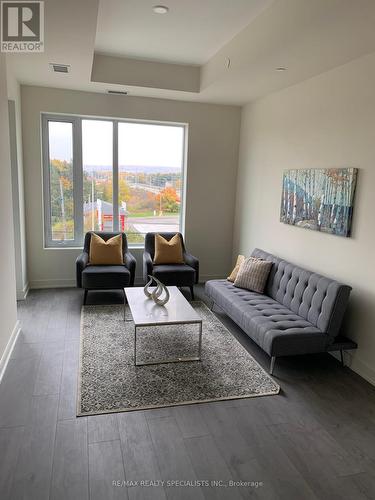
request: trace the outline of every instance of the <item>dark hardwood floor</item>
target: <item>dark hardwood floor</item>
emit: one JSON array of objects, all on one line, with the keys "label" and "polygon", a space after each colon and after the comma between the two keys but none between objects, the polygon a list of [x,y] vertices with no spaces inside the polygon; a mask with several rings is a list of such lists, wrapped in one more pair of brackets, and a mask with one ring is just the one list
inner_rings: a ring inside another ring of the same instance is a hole
[{"label": "dark hardwood floor", "polygon": [[[0,387],[0,499],[104,500],[109,499],[272,499],[373,500],[375,495],[375,389],[328,354],[279,359],[275,369],[275,376],[282,389],[278,396],[230,401],[134,412],[76,418],[75,413],[82,291],[74,289],[34,290],[19,307],[22,329]],[[215,313],[259,362],[268,370],[269,358],[258,348],[222,313]],[[88,303],[121,302],[122,296],[115,293],[90,293]],[[252,486],[228,486],[229,482],[253,482]],[[137,481],[153,481],[155,486],[136,486]],[[222,481],[224,486],[205,486],[209,481]],[[197,298],[204,299],[203,286],[196,289]],[[186,487],[172,481],[189,482]]]}]

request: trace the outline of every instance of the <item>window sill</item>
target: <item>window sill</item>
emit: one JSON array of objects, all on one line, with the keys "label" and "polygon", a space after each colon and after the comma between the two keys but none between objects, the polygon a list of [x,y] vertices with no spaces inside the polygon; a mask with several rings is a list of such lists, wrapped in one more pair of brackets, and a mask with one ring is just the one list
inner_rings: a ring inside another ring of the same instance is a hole
[{"label": "window sill", "polygon": [[82,252],[83,247],[81,246],[77,247],[69,246],[64,246],[48,247],[44,246],[43,249],[44,250],[81,250]]},{"label": "window sill", "polygon": [[[47,247],[46,247],[44,245],[43,250],[78,250],[83,251],[83,246],[76,247],[68,246]],[[144,245],[128,245],[128,249],[131,251],[132,250],[144,250]]]}]

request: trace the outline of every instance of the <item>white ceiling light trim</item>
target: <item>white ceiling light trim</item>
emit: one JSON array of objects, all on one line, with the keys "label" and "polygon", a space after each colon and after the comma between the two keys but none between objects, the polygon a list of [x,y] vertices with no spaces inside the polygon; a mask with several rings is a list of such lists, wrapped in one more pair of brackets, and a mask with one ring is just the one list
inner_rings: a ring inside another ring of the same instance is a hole
[{"label": "white ceiling light trim", "polygon": [[169,8],[167,6],[161,5],[155,5],[153,8],[154,13],[159,14],[165,14],[169,12]]}]

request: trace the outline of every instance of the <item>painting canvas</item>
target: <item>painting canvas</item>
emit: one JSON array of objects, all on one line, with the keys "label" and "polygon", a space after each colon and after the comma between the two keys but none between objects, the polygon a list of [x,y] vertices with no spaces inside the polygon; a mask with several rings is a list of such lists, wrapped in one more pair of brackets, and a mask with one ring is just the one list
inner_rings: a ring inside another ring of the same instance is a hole
[{"label": "painting canvas", "polygon": [[284,171],[280,218],[281,222],[328,233],[346,237],[350,236],[353,205],[357,174],[357,168],[333,168],[329,169],[300,169]]}]

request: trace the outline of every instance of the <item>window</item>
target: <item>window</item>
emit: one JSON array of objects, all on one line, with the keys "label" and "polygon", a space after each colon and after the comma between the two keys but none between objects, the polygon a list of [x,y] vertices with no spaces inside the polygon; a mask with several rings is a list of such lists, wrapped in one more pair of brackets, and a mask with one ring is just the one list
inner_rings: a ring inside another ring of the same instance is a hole
[{"label": "window", "polygon": [[42,129],[44,172],[45,243],[47,247],[81,246],[85,232],[91,230],[106,231],[126,231],[130,245],[142,244],[146,232],[182,231],[183,212],[185,138],[185,126],[177,124],[139,122],[64,116],[42,115]]},{"label": "window", "polygon": [[67,240],[69,241],[74,240],[74,217],[73,194],[73,167],[72,163],[73,153],[72,124],[61,122],[49,122],[49,135],[50,165],[49,173],[50,185],[51,215],[52,240],[56,241]]},{"label": "window", "polygon": [[125,230],[131,243],[141,243],[144,239],[144,235],[148,232],[178,231],[180,227],[180,217],[181,211],[184,131],[183,127],[170,126],[139,123],[118,123],[119,197],[119,216],[121,224],[125,217],[127,222]]},{"label": "window", "polygon": [[113,231],[113,125],[111,121],[89,120],[82,120],[82,150],[83,172],[83,199],[84,233],[91,230],[106,231]]}]

